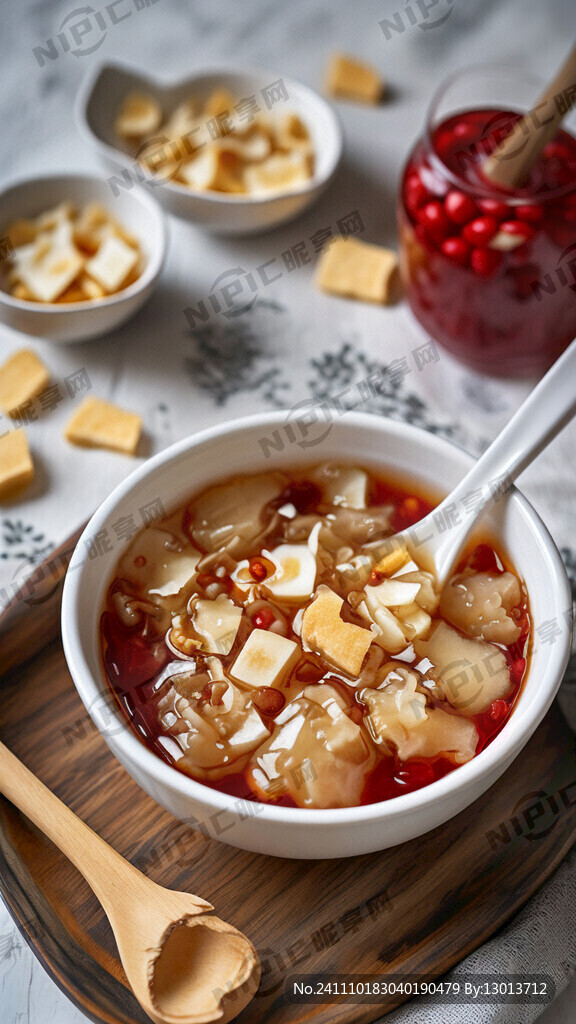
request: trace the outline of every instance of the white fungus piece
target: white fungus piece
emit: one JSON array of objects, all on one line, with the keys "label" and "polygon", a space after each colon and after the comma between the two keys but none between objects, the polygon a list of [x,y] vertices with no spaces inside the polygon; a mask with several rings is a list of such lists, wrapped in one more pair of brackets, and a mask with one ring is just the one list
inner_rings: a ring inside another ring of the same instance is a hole
[{"label": "white fungus piece", "polygon": [[273,475],[261,475],[251,478],[242,479],[209,488],[190,506],[192,540],[205,551],[210,552],[226,549],[237,556],[257,538],[268,524],[263,521],[262,512],[271,500],[279,496],[283,486]]},{"label": "white fungus piece", "polygon": [[474,757],[479,737],[476,727],[470,720],[448,712],[440,708],[431,708],[421,729],[411,731],[406,743],[403,747],[403,757],[408,758],[430,758],[441,754],[449,757],[457,764],[465,763]]},{"label": "white fungus piece", "polygon": [[[216,679],[211,685],[211,694],[209,698],[203,696],[207,675],[201,674],[195,691],[194,673],[172,677],[172,687],[159,704],[159,710],[165,721],[176,720],[171,731],[182,750],[181,766],[192,770],[196,776],[204,778],[218,778],[242,767],[248,754],[266,740],[270,734],[247,694],[228,679]],[[209,659],[213,663],[219,659]]]},{"label": "white fungus piece", "polygon": [[162,598],[177,595],[195,575],[197,565],[201,555],[192,545],[180,542],[170,532],[151,526],[138,534],[120,561],[118,575],[138,585],[142,593]]},{"label": "white fungus piece", "polygon": [[331,463],[325,463],[310,474],[310,478],[321,487],[324,499],[328,504],[356,509],[366,509],[366,504],[368,477],[365,471],[355,467],[341,466]]},{"label": "white fungus piece", "polygon": [[361,698],[369,710],[366,723],[375,743],[388,749],[388,753],[395,751],[403,762],[411,758],[433,758],[441,754],[451,758],[457,764],[463,764],[475,755],[479,737],[475,723],[437,708],[426,706],[426,694],[418,690],[419,676],[408,668],[394,664],[382,667],[383,678],[377,689],[367,688],[360,693]]},{"label": "white fungus piece", "polygon": [[511,613],[520,606],[522,595],[519,580],[511,573],[507,571],[502,573],[479,572],[472,575],[460,574],[453,577],[444,588],[441,598],[440,609],[442,615],[453,625],[469,636],[507,645],[515,642],[520,636],[521,628]]},{"label": "white fungus piece", "polygon": [[252,757],[248,768],[252,785],[261,796],[268,798],[288,794],[299,807],[318,807],[323,808],[353,806],[359,803],[366,775],[373,766],[375,758],[360,728],[348,717],[344,700],[334,688],[326,684],[307,686],[300,698],[291,701],[276,718],[274,732]]},{"label": "white fungus piece", "polygon": [[369,710],[365,720],[375,743],[383,747],[386,753],[396,752],[402,761],[417,757],[434,757],[441,754],[451,757],[458,765],[474,757],[479,734],[474,724],[468,720],[434,707],[428,707],[425,694],[417,690],[418,676],[407,668],[395,666],[391,669],[386,666],[384,679],[378,689],[366,688],[359,695]]},{"label": "white fungus piece", "polygon": [[229,654],[236,638],[242,615],[242,609],[234,604],[225,594],[220,594],[213,600],[199,599],[194,602],[192,610],[192,625],[195,631],[203,640],[202,649],[212,653],[223,655]]},{"label": "white fungus piece", "polygon": [[507,696],[511,688],[510,674],[504,653],[501,649],[483,640],[464,637],[450,626],[440,621],[427,640],[414,641],[414,648],[419,658],[428,658],[432,665],[428,673],[441,689],[447,701],[463,715],[470,716],[487,710],[493,701]]},{"label": "white fungus piece", "polygon": [[426,697],[424,693],[417,691],[418,676],[407,667],[395,664],[385,666],[381,671],[382,679],[377,689],[367,687],[360,692],[360,699],[369,709],[367,724],[376,743],[390,742],[397,747],[403,743],[408,731],[421,726],[427,717]]}]

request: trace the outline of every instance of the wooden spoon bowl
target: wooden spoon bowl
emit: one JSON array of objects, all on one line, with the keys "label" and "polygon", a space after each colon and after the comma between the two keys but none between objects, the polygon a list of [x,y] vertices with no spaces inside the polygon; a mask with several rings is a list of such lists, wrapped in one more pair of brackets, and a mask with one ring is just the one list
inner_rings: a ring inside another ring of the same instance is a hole
[{"label": "wooden spoon bowl", "polygon": [[114,933],[123,967],[137,1000],[155,1024],[208,1024],[214,1020],[226,1024],[246,1006],[256,991],[260,977],[260,964],[255,949],[245,935],[223,920],[207,913],[213,909],[212,905],[196,895],[163,888],[150,880],[100,838],[32,774],[4,745],[0,743],[0,791],[38,826],[59,848],[83,875],[102,905]]}]

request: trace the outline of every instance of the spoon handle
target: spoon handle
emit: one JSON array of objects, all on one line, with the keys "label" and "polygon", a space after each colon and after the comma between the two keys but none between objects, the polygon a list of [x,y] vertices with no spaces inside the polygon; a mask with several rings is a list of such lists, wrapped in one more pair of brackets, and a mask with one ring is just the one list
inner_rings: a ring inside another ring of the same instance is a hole
[{"label": "spoon handle", "polygon": [[[453,563],[480,515],[507,491],[518,476],[561,430],[576,413],[576,338],[539,382],[497,437],[450,494],[427,518],[407,532],[414,550],[423,544],[432,557],[439,582],[444,582],[452,567]],[[471,497],[474,491],[474,514],[466,513],[469,505],[464,499]]]},{"label": "spoon handle", "polygon": [[108,901],[106,897],[111,876],[115,875],[119,885],[125,884],[135,873],[141,877],[140,872],[96,834],[47,788],[4,744],[0,743],[0,791],[32,821],[66,856],[86,879],[105,909]]}]

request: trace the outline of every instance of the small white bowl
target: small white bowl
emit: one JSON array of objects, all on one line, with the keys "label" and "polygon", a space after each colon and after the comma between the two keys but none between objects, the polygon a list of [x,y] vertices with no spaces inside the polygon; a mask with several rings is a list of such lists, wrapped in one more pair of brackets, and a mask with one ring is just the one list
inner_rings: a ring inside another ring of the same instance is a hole
[{"label": "small white bowl", "polygon": [[511,718],[492,742],[470,761],[425,788],[383,802],[351,808],[315,810],[259,805],[255,814],[246,816],[245,803],[208,787],[179,772],[146,747],[130,729],[105,682],[100,647],[100,618],[109,582],[125,544],[119,543],[96,559],[86,558],[96,536],[119,518],[161,498],[168,513],[209,484],[231,475],[294,467],[329,460],[342,460],[400,474],[432,493],[453,487],[470,467],[472,458],[447,441],[415,427],[370,415],[351,412],[331,424],[320,423],[316,447],[307,419],[306,448],[298,446],[298,421],[282,412],[251,416],[212,428],[171,446],[140,467],[111,494],[90,521],[71,560],[63,592],[62,633],[67,662],[80,697],[113,752],[140,786],[170,813],[231,845],[275,856],[318,859],[363,854],[400,844],[435,828],[470,805],[499,778],[528,741],[549,708],[560,685],[570,652],[570,627],[565,612],[571,607],[570,590],[564,566],[550,535],[532,507],[514,487],[483,520],[483,525],[510,559],[527,586],[534,639],[540,625],[553,619],[560,629],[553,644],[533,642],[527,677]]},{"label": "small white bowl", "polygon": [[110,211],[111,217],[138,240],[145,262],[144,270],[136,281],[121,291],[102,299],[63,304],[35,302],[16,298],[11,295],[5,275],[0,271],[0,321],[12,328],[39,338],[61,343],[79,342],[108,333],[132,317],[144,305],[154,288],[162,268],[166,252],[166,232],[165,217],[155,200],[142,187],[114,198],[106,181],[90,174],[51,173],[41,177],[21,179],[5,186],[0,193],[0,236],[4,236],[10,223],[18,218],[32,218],[68,200],[79,207],[91,201],[99,202]]},{"label": "small white bowl", "polygon": [[[268,71],[228,66],[211,68],[194,73],[185,79],[170,83],[151,78],[125,65],[107,64],[95,70],[84,84],[78,96],[75,112],[80,133],[92,144],[109,168],[121,172],[109,178],[111,191],[124,193],[142,178],[166,210],[180,217],[187,218],[213,234],[246,235],[269,229],[294,218],[319,197],[334,175],[342,154],[342,134],[335,111],[321,96],[300,82]],[[245,197],[209,191],[195,191],[175,181],[163,180],[141,167],[113,131],[115,118],[126,95],[133,91],[150,93],[158,102],[166,115],[180,103],[192,97],[202,101],[218,88],[225,88],[240,99],[254,95],[261,109],[266,110],[263,91],[280,79],[289,98],[271,108],[298,113],[310,131],[315,157],[314,172],[308,183],[295,190],[281,192],[262,198]]]}]

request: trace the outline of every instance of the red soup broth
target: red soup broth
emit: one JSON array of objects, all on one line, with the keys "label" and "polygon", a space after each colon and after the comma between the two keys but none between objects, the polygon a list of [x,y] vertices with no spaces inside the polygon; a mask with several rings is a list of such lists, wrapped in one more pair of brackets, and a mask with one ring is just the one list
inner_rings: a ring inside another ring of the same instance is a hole
[{"label": "red soup broth", "polygon": [[[151,750],[175,769],[189,775],[176,761],[182,752],[175,739],[164,732],[159,721],[155,684],[167,664],[174,660],[174,655],[158,638],[144,635],[141,628],[124,626],[115,611],[112,601],[115,585],[114,580],[109,589],[105,608],[101,617],[101,643],[105,674],[113,694],[133,732]],[[400,759],[395,755],[382,757],[367,777],[362,794],[361,804],[372,804],[420,789],[457,769],[459,765],[446,757]],[[506,698],[493,701],[488,710],[468,717],[475,725],[479,736],[476,755],[490,744],[505,726],[517,702],[526,673],[530,626],[528,602],[524,591],[520,614],[521,636],[511,645],[493,644],[504,653],[510,671],[511,689]],[[370,474],[367,507],[390,504],[394,507],[391,523],[393,534],[412,525],[431,512],[437,502],[429,495],[401,480]],[[470,569],[477,572],[514,572],[514,568],[494,545],[491,538],[477,534],[474,541],[469,544],[454,573]],[[304,653],[294,672],[303,685],[322,681],[344,691],[349,699],[354,684],[316,656]],[[234,797],[282,806],[296,806],[291,797],[285,794],[266,800],[256,794],[248,782],[245,771],[238,771],[215,781],[200,780],[203,784]],[[321,498],[320,489],[301,472],[290,483],[277,502],[278,507],[290,501],[301,514],[315,513]],[[281,689],[270,707],[270,699],[253,700],[266,726],[273,726],[274,716],[286,705]],[[170,516],[163,526],[178,522],[185,532],[190,525],[189,503]],[[367,709],[355,695],[351,717],[359,723]],[[227,657],[222,658],[224,667],[235,660],[238,652],[235,646]],[[254,616],[253,625],[267,629],[266,616]],[[188,671],[189,663],[182,661],[182,672]],[[292,639],[299,639],[295,633],[288,633]]]}]

